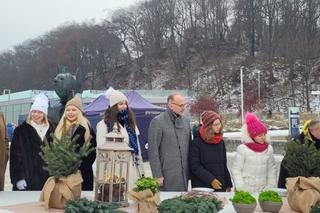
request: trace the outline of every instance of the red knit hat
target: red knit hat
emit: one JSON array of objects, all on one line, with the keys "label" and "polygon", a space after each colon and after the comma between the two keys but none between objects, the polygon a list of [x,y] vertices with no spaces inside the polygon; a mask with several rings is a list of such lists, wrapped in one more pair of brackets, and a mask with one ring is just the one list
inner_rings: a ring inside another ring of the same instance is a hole
[{"label": "red knit hat", "polygon": [[220,119],[220,116],[216,113],[212,111],[204,111],[201,115],[201,119],[204,126],[205,127],[209,126],[212,123],[217,119]]},{"label": "red knit hat", "polygon": [[264,133],[266,134],[268,130],[267,130],[266,126],[262,123],[254,113],[247,113],[245,118],[245,122],[247,126],[247,130],[250,137],[253,138],[260,134]]}]

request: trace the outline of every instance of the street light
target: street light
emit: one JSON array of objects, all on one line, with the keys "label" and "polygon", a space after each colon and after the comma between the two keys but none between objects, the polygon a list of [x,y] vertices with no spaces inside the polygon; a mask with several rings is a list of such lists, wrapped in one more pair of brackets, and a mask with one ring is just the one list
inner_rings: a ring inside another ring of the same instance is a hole
[{"label": "street light", "polygon": [[3,89],[3,95],[6,95],[7,93],[8,97],[8,101],[6,107],[5,114],[5,118],[8,119],[8,108],[10,103],[10,99],[11,89]]},{"label": "street light", "polygon": [[260,100],[261,102],[260,94],[261,96],[260,91],[260,70],[258,70],[258,99],[259,109],[260,107],[260,102],[261,104]]},{"label": "street light", "polygon": [[243,96],[244,98],[243,91],[243,71],[244,67],[242,65],[240,68],[240,72],[241,88],[241,121],[243,126],[244,122],[244,103]]}]

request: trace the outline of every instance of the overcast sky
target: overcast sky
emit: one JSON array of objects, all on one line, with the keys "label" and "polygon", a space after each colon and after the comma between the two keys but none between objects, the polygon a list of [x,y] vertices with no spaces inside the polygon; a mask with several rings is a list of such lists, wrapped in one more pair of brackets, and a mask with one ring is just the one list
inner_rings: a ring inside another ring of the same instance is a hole
[{"label": "overcast sky", "polygon": [[15,45],[19,44],[26,40],[36,38],[52,30],[62,24],[74,21],[80,23],[84,21],[88,21],[95,19],[98,23],[102,19],[110,14],[110,11],[122,7],[127,7],[138,2],[138,0],[0,0],[0,52],[10,49]]}]

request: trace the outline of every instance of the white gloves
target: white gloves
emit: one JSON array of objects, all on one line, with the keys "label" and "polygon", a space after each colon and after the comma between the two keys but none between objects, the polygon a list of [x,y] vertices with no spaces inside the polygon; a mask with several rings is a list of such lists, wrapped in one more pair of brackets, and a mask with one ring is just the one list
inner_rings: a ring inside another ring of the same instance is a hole
[{"label": "white gloves", "polygon": [[26,179],[21,179],[23,180],[19,180],[16,184],[16,185],[19,190],[23,190],[26,189],[27,185],[26,181],[24,180]]}]

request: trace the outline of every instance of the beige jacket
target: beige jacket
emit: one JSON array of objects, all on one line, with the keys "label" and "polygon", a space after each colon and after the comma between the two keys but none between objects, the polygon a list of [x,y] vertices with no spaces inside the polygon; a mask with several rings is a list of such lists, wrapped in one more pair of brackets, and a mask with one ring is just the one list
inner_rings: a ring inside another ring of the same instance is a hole
[{"label": "beige jacket", "polygon": [[4,189],[5,176],[6,166],[8,159],[9,143],[7,135],[6,126],[3,114],[4,113],[0,112],[0,191],[3,191]]}]

